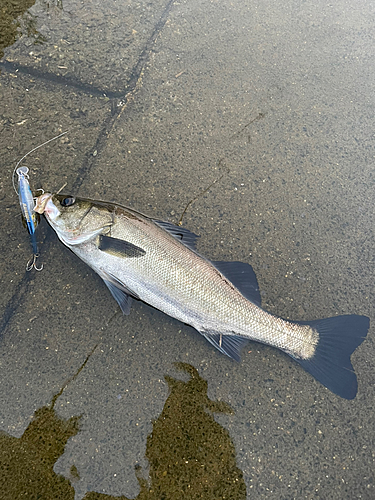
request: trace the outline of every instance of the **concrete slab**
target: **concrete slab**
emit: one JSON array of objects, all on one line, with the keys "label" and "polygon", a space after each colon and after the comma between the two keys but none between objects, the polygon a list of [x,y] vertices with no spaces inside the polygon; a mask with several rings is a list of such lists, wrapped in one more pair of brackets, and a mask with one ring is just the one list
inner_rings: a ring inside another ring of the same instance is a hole
[{"label": "concrete slab", "polygon": [[152,40],[170,7],[168,2],[158,1],[151,3],[141,1],[109,2],[104,3],[97,0],[86,2],[62,1],[58,0],[54,2],[38,1],[29,9],[20,22],[23,35],[13,46],[6,51],[5,62],[20,70],[47,80],[57,81],[96,93],[102,93],[112,97],[124,95],[127,91],[126,84],[141,54]]}]

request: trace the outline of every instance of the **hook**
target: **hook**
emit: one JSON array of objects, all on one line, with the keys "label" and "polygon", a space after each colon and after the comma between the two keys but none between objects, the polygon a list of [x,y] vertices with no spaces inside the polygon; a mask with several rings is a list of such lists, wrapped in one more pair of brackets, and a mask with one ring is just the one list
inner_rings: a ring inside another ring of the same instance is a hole
[{"label": "hook", "polygon": [[33,254],[33,255],[29,260],[27,263],[26,267],[26,271],[30,272],[33,268],[37,271],[41,271],[43,269],[43,265],[42,263],[40,267],[37,267],[36,263],[36,259],[39,257],[39,253],[35,254]]}]

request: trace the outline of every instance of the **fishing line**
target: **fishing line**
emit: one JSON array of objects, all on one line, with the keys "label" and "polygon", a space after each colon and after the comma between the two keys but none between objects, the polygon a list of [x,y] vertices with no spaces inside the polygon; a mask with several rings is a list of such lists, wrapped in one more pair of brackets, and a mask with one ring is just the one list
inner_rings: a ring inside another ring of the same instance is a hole
[{"label": "fishing line", "polygon": [[28,152],[19,160],[14,169],[12,177],[12,182],[15,193],[18,195],[18,193],[15,184],[15,177],[16,171],[20,163],[30,154],[45,145],[61,137],[67,133],[69,132],[67,131],[64,132],[52,138],[37,146]]},{"label": "fishing line", "polygon": [[56,193],[56,195],[58,194],[66,187],[67,183],[64,183]]},{"label": "fishing line", "polygon": [[[177,224],[178,226],[182,226],[182,221],[185,214],[189,207],[202,196],[209,191],[212,186],[221,180],[224,176],[224,175],[229,173],[230,169],[228,167],[224,167],[226,168],[226,172],[222,173],[223,174],[219,177],[213,180],[214,181],[209,184],[209,186],[195,196],[194,198],[190,200],[183,211]],[[220,167],[224,162],[224,158],[220,159],[218,163],[218,167]]]}]

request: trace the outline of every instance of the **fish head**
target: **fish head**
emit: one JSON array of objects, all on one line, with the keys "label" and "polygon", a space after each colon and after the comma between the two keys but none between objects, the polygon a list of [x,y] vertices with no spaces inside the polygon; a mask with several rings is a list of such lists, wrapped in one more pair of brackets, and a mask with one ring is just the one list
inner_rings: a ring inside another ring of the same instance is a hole
[{"label": "fish head", "polygon": [[59,194],[44,193],[36,199],[36,204],[34,209],[37,213],[44,214],[48,222],[56,232],[59,238],[68,246],[77,245],[83,243],[104,232],[108,232],[108,228],[113,224],[113,215],[106,205],[94,202],[92,200]]}]

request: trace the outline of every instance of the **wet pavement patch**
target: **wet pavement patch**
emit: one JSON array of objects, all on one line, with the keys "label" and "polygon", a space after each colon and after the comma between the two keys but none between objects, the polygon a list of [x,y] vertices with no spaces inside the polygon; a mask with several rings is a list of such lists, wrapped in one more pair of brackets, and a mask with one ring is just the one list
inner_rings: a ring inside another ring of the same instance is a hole
[{"label": "wet pavement patch", "polygon": [[[66,0],[58,0],[49,2],[28,2],[10,11],[13,17],[9,14],[5,19],[7,29],[4,38],[3,47],[13,45],[7,52],[3,66],[4,70],[23,72],[43,80],[48,81],[93,95],[105,95],[112,98],[124,96],[128,90],[128,83],[138,78],[137,72],[145,63],[156,39],[168,18],[174,1],[155,0],[151,3],[142,1],[110,2],[103,3],[97,0],[82,3]],[[12,20],[33,5],[23,23],[23,34],[28,35],[16,41],[20,34],[17,28],[21,23]],[[3,55],[0,51],[0,60]]]},{"label": "wet pavement patch", "polygon": [[71,417],[68,421],[58,417],[53,406],[43,406],[35,412],[33,419],[21,437],[17,438],[2,432],[0,434],[0,488],[2,500],[34,499],[54,499],[69,500],[74,498],[74,490],[69,480],[53,471],[53,467],[56,461],[64,452],[65,446],[69,438],[77,434],[79,427],[79,417]]},{"label": "wet pavement patch", "polygon": [[35,4],[35,0],[3,0],[1,4],[0,29],[0,60],[4,55],[4,49],[9,46],[15,43],[17,39],[21,36],[22,32],[30,36],[34,35],[38,36],[38,33],[33,26],[32,17],[29,17],[28,22],[24,19],[23,26],[23,30],[21,30],[21,21],[16,19],[23,15],[24,15],[31,6]]},{"label": "wet pavement patch", "polygon": [[160,416],[153,424],[153,429],[147,440],[146,456],[150,465],[150,488],[146,497],[141,496],[142,490],[138,498],[161,499],[179,498],[216,500],[221,499],[246,499],[246,488],[241,471],[236,464],[236,452],[228,432],[214,420],[213,413],[232,413],[230,406],[224,402],[214,402],[207,397],[207,382],[200,377],[194,366],[179,362],[176,367],[192,377],[186,382],[165,376],[170,392]]},{"label": "wet pavement patch", "polygon": [[[198,499],[215,500],[221,499],[244,500],[246,496],[246,488],[242,472],[236,465],[236,452],[228,432],[212,418],[214,413],[233,413],[231,407],[225,402],[210,400],[207,395],[207,383],[193,366],[186,363],[176,363],[176,368],[191,377],[186,381],[165,376],[170,392],[160,416],[153,423],[153,429],[147,440],[146,455],[149,465],[149,479],[143,475],[142,467],[136,466],[136,475],[141,489],[136,500]],[[72,483],[80,479],[78,468],[73,464],[70,469],[70,479],[55,473],[53,469],[55,463],[63,453],[68,439],[78,433],[80,417],[75,416],[65,420],[57,415],[54,408],[55,403],[62,390],[52,398],[51,405],[45,406],[36,411],[30,424],[19,439],[2,432],[0,436],[0,488],[2,500],[16,500],[21,498],[47,500],[54,498],[61,500],[69,500],[74,498],[74,489]],[[108,500],[118,498],[126,500],[125,496],[118,497],[89,491],[85,496],[84,500]]]}]

